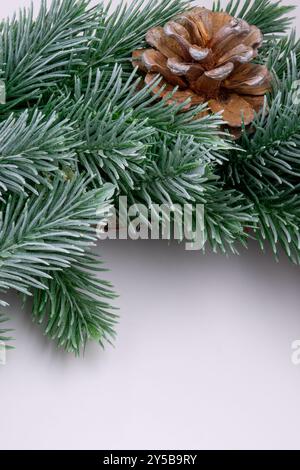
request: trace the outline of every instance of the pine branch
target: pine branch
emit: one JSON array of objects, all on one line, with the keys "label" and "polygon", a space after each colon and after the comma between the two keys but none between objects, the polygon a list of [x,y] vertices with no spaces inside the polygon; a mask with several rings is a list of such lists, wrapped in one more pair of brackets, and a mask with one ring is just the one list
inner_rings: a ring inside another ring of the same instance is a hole
[{"label": "pine branch", "polygon": [[241,151],[237,147],[237,151],[233,154],[226,169],[229,178],[237,187],[242,188],[248,195],[259,192],[273,195],[277,186],[295,187],[300,177],[300,155],[299,151],[300,137],[300,106],[298,100],[295,100],[295,92],[293,85],[298,77],[298,71],[296,67],[295,57],[293,54],[291,59],[288,63],[287,71],[283,78],[274,91],[274,97],[270,96],[270,104],[265,103],[264,109],[261,115],[257,117],[253,124],[254,133],[250,136],[245,133],[239,143]]},{"label": "pine branch", "polygon": [[81,79],[76,78],[73,93],[67,89],[57,97],[52,97],[44,110],[46,113],[54,111],[64,119],[70,121],[78,137],[78,144],[76,148],[77,159],[81,169],[85,170],[88,174],[96,176],[93,181],[96,186],[101,186],[104,181],[110,181],[123,192],[133,191],[136,180],[147,171],[146,162],[152,142],[160,142],[166,135],[174,141],[180,136],[189,138],[189,142],[194,142],[194,151],[205,152],[208,161],[223,159],[222,150],[230,148],[229,144],[222,140],[219,127],[223,122],[219,115],[210,115],[196,118],[204,111],[205,106],[196,107],[185,113],[180,113],[185,103],[169,105],[165,100],[157,100],[157,96],[153,95],[152,88],[160,81],[159,77],[154,83],[139,89],[140,80],[134,70],[127,80],[123,81],[123,73],[120,66],[115,66],[112,73],[97,71],[94,77],[91,71],[85,88]]},{"label": "pine branch", "polygon": [[170,136],[162,138],[162,143],[156,143],[149,148],[144,169],[144,173],[139,177],[135,183],[135,191],[129,194],[132,202],[139,200],[144,201],[149,207],[152,203],[169,204],[193,202],[197,199],[200,200],[204,190],[204,185],[208,178],[207,153],[205,149],[197,148],[191,136],[185,137],[179,134],[174,142]]},{"label": "pine branch", "polygon": [[[92,272],[95,267],[95,258],[86,256],[86,250],[93,246],[96,239],[95,230],[92,225],[98,222],[104,216],[108,206],[108,200],[113,192],[111,184],[100,189],[87,191],[88,180],[78,177],[72,182],[54,181],[52,190],[45,189],[37,196],[33,194],[30,198],[10,196],[2,210],[0,233],[0,292],[13,288],[29,296],[34,294],[34,316],[44,320],[48,314],[48,307],[51,307],[47,332],[68,350],[73,350],[78,353],[81,345],[85,344],[86,340],[97,335],[101,340],[112,335],[112,326],[115,318],[110,312],[110,306],[100,300],[101,295],[112,299],[114,296],[109,283],[96,279]],[[59,296],[65,296],[67,291],[73,296],[59,302]],[[37,299],[42,299],[44,303],[37,305]],[[92,294],[98,295],[94,300],[90,299]],[[54,289],[57,297],[53,297]],[[63,324],[65,329],[61,330]],[[45,308],[45,312],[40,311]]]},{"label": "pine branch", "polygon": [[96,238],[92,224],[97,222],[97,209],[103,205],[107,206],[106,199],[112,195],[112,185],[106,185],[99,190],[86,191],[87,180],[77,176],[72,182],[54,181],[52,190],[44,188],[38,196],[33,195],[28,198],[13,196],[9,197],[1,212],[0,239],[0,289],[4,291],[13,288],[25,294],[30,295],[29,288],[46,288],[44,280],[51,278],[50,271],[67,268],[83,257],[85,250],[93,245]]},{"label": "pine branch", "polygon": [[246,197],[243,193],[233,189],[227,189],[219,182],[207,186],[205,196],[204,212],[205,220],[205,230],[206,238],[214,252],[220,251],[225,254],[229,251],[234,254],[238,254],[237,244],[239,243],[245,246],[249,237],[248,230],[256,227],[258,218],[253,204],[250,199]]},{"label": "pine branch", "polygon": [[74,157],[74,137],[72,129],[66,120],[58,120],[54,112],[46,117],[40,112],[36,110],[31,113],[25,111],[17,118],[11,115],[5,120],[0,123],[0,193],[9,191],[15,193],[22,193],[26,194],[26,191],[37,193],[36,185],[46,186],[51,187],[49,177],[60,168],[67,167]]},{"label": "pine branch", "polygon": [[33,295],[33,308],[32,312],[34,321],[40,323],[45,329],[45,334],[55,341],[68,352],[80,353],[81,348],[84,348],[88,340],[96,340],[102,344],[114,337],[114,326],[116,322],[116,317],[112,312],[111,306],[101,298],[112,300],[115,296],[109,283],[98,279],[93,271],[101,271],[98,259],[91,256],[85,257],[83,263],[53,274],[52,279],[46,281],[46,290],[35,289]]},{"label": "pine branch", "polygon": [[[226,12],[232,16],[242,18],[250,24],[258,27],[262,31],[264,35],[279,34],[285,33],[289,28],[293,19],[295,19],[287,16],[295,9],[295,6],[283,6],[281,0],[273,2],[272,0],[246,0],[242,2],[239,0],[230,0],[225,9]],[[213,11],[223,11],[220,0],[214,2]]]},{"label": "pine branch", "polygon": [[113,68],[116,62],[128,62],[129,65],[132,51],[138,47],[142,47],[145,43],[145,33],[152,27],[163,24],[180,12],[189,6],[189,2],[185,0],[131,0],[129,4],[121,1],[112,13],[111,11],[111,2],[104,11],[103,18],[96,33],[94,42],[92,43],[95,50],[90,59],[90,63],[92,67],[102,67]]},{"label": "pine branch", "polygon": [[90,73],[86,89],[82,88],[82,82],[79,78],[75,79],[74,93],[68,94],[69,90],[49,104],[62,116],[71,121],[78,138],[76,149],[77,160],[81,169],[94,178],[92,183],[99,188],[105,181],[109,181],[118,187],[133,187],[133,174],[143,172],[141,165],[145,157],[145,149],[149,138],[153,131],[148,125],[145,118],[138,120],[134,118],[132,107],[126,105],[128,101],[128,95],[133,95],[134,87],[132,76],[126,83],[122,83],[122,69],[116,66],[111,75],[97,71],[95,76]]},{"label": "pine branch", "polygon": [[142,89],[139,93],[135,93],[128,103],[134,107],[134,116],[137,118],[147,119],[147,123],[156,129],[156,139],[172,136],[174,143],[179,135],[186,137],[192,136],[196,145],[206,149],[207,159],[211,161],[217,160],[222,161],[224,158],[223,151],[230,149],[231,145],[223,139],[227,136],[220,131],[220,127],[224,124],[220,114],[215,114],[207,113],[207,104],[193,106],[189,111],[181,112],[190,99],[182,103],[178,103],[170,104],[173,95],[177,89],[176,87],[162,99],[157,99],[160,93],[156,91],[161,79],[158,75],[152,83]]},{"label": "pine branch", "polygon": [[136,183],[136,190],[128,194],[132,204],[139,202],[145,204],[150,208],[157,204],[165,204],[171,207],[177,204],[191,204],[195,207],[198,203],[204,206],[205,237],[215,252],[219,250],[225,253],[229,249],[232,253],[237,253],[236,245],[238,241],[244,245],[248,237],[245,228],[254,227],[257,219],[252,204],[242,194],[235,190],[226,190],[213,172],[211,165],[207,160],[206,150],[196,147],[192,137],[178,136],[175,144],[170,137],[163,140],[163,144],[152,146],[147,156],[145,172]]},{"label": "pine branch", "polygon": [[278,247],[282,247],[287,256],[296,264],[300,264],[300,235],[299,231],[300,223],[300,185],[298,184],[295,188],[284,191],[280,191],[273,195],[262,198],[257,198],[255,206],[259,217],[259,223],[255,235],[260,243],[262,249],[264,249],[266,242],[269,242],[277,259],[278,257]]},{"label": "pine branch", "polygon": [[5,317],[0,311],[0,349],[4,346],[1,343],[4,343],[6,349],[11,349],[12,347],[10,344],[10,343],[13,339],[12,337],[7,334],[10,333],[14,330],[6,327],[6,324],[8,320],[7,317]]},{"label": "pine branch", "polygon": [[266,64],[267,68],[272,71],[275,76],[280,80],[282,80],[286,73],[288,60],[289,62],[292,56],[295,56],[296,67],[299,71],[300,61],[300,40],[297,39],[295,30],[294,32],[293,30],[289,36],[285,36],[279,39],[273,38],[265,43],[263,47],[260,51],[260,62]]},{"label": "pine branch", "polygon": [[18,18],[14,17],[10,20],[3,21],[1,25],[1,42],[0,69],[6,85],[6,95],[7,103],[1,107],[2,112],[15,108],[21,104],[41,98],[42,93],[48,92],[50,88],[56,88],[59,81],[70,76],[72,68],[85,65],[82,59],[82,52],[87,51],[90,31],[97,26],[97,10],[93,9],[88,10],[89,0],[53,0],[47,10],[46,0],[42,0],[36,20],[33,16],[33,8],[20,11]]},{"label": "pine branch", "polygon": [[239,142],[240,146],[232,153],[228,165],[224,166],[223,176],[228,186],[232,186],[243,193],[254,205],[254,210],[258,217],[258,222],[254,232],[262,248],[269,242],[276,257],[280,245],[292,261],[298,264],[300,260],[299,215],[300,203],[299,180],[300,172],[299,157],[300,131],[299,118],[300,106],[293,85],[299,76],[295,53],[291,53],[282,75],[282,80],[274,84],[274,89],[261,115],[257,117],[253,125],[254,131],[250,136],[245,133]]}]

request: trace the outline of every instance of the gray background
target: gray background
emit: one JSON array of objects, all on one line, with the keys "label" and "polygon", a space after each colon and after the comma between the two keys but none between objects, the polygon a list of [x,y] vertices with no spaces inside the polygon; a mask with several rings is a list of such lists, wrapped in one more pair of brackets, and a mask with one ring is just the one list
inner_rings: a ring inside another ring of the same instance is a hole
[{"label": "gray background", "polygon": [[[21,311],[20,302],[10,294],[12,323],[15,328],[17,349],[8,355],[7,366],[0,366],[1,399],[0,404],[0,449],[57,449],[70,448],[127,449],[150,448],[160,449],[223,448],[300,448],[300,368],[291,363],[291,342],[300,338],[300,270],[283,257],[278,265],[269,254],[263,255],[254,243],[237,258],[183,251],[183,246],[159,241],[107,241],[100,244],[99,251],[112,270],[108,275],[121,295],[117,302],[121,316],[115,348],[109,346],[102,352],[95,344],[88,347],[84,358],[77,359],[59,352],[41,334],[37,326],[31,324],[28,314]],[[0,5],[1,16],[12,13],[16,7],[29,4],[29,0],[11,0]],[[298,28],[300,10],[298,6]]]}]

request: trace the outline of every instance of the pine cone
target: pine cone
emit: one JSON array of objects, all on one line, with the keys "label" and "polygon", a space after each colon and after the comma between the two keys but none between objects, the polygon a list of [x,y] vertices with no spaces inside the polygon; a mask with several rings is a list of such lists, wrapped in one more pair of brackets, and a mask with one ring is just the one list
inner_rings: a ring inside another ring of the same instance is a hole
[{"label": "pine cone", "polygon": [[149,30],[146,35],[146,41],[153,48],[134,50],[132,57],[133,64],[146,73],[145,80],[147,84],[152,83],[157,73],[163,77],[162,82],[153,90],[163,98],[173,90],[174,86],[178,86],[178,90],[174,94],[171,101],[182,102],[191,97],[190,103],[183,108],[187,110],[190,106],[208,102],[211,112],[218,112],[223,111],[223,118],[235,135],[244,123],[247,127],[253,120],[255,115],[263,106],[265,93],[270,90],[271,77],[267,67],[250,62],[258,55],[258,50],[262,43],[263,37],[261,32],[257,27],[248,25],[246,21],[234,18],[225,12],[213,12],[204,8],[197,7],[178,16],[163,27],[155,27]]}]

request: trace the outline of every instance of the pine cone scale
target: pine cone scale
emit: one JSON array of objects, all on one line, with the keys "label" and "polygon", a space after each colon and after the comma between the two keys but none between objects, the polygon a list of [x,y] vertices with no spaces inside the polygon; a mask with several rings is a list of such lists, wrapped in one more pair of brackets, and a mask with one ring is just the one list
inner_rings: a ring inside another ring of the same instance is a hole
[{"label": "pine cone scale", "polygon": [[232,90],[243,95],[264,95],[270,86],[270,76],[268,70],[264,66],[256,64],[248,63],[249,64],[240,65],[236,70],[234,74],[224,82],[224,87],[228,90]]},{"label": "pine cone scale", "polygon": [[182,59],[181,53],[180,49],[175,41],[167,37],[162,27],[157,27],[149,30],[146,35],[146,42],[151,46],[155,48],[164,54],[168,58],[174,57],[180,59]]},{"label": "pine cone scale", "polygon": [[252,48],[252,47],[244,45],[245,44],[241,44],[228,51],[227,51],[218,59],[217,64],[218,66],[228,63],[226,62],[242,63],[246,63],[250,61],[254,56],[254,52]]},{"label": "pine cone scale", "polygon": [[251,104],[246,100],[240,96],[236,94],[231,94],[228,99],[224,100],[218,99],[220,100],[213,99],[209,101],[210,108],[215,113],[223,111],[223,119],[228,122],[231,122],[232,127],[240,127],[241,111],[243,116],[243,121],[245,125],[249,125],[253,121],[255,114],[254,110]]}]

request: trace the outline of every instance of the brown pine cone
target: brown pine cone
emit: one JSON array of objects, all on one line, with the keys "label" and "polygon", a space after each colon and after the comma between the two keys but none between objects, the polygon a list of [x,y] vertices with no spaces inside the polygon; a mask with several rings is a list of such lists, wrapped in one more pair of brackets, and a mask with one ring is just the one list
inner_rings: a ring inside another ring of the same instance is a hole
[{"label": "brown pine cone", "polygon": [[[186,111],[190,106],[208,102],[211,112],[218,112],[223,111],[223,118],[236,136],[243,123],[247,126],[253,121],[255,115],[263,106],[265,93],[271,89],[271,77],[267,67],[250,62],[258,55],[258,50],[262,43],[263,37],[261,32],[257,27],[248,25],[244,20],[234,18],[225,12],[213,12],[204,8],[196,7],[174,18],[163,27],[155,27],[149,30],[146,35],[146,41],[153,48],[134,50],[132,57],[133,64],[146,73],[145,80],[147,84],[151,83],[158,73],[164,78],[154,90],[163,98],[173,90],[175,85],[179,88],[172,97],[171,101],[182,102],[189,98],[191,102],[184,107]],[[166,85],[162,90],[161,85]]]}]

